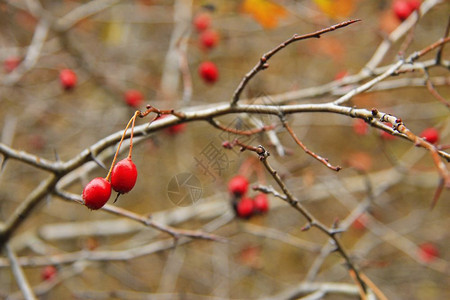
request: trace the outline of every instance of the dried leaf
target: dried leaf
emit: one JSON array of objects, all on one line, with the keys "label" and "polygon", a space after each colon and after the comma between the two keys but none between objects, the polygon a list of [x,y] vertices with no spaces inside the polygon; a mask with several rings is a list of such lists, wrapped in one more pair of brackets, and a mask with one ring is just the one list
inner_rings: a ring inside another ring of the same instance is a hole
[{"label": "dried leaf", "polygon": [[335,19],[347,18],[354,12],[356,0],[314,0],[314,1],[321,11],[325,14],[330,18]]},{"label": "dried leaf", "polygon": [[287,12],[284,7],[269,0],[245,0],[242,5],[242,10],[243,12],[251,15],[260,25],[266,29],[271,29],[277,27],[280,18],[284,18],[287,14]]}]

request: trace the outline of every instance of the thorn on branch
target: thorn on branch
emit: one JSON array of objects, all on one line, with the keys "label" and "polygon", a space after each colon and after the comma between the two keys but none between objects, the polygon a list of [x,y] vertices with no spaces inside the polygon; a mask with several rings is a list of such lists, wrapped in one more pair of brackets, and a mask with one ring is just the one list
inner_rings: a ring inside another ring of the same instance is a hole
[{"label": "thorn on branch", "polygon": [[328,162],[328,159],[320,156],[315,153],[307,148],[300,140],[295,134],[291,127],[289,126],[287,122],[282,120],[283,125],[294,140],[306,153],[325,165],[326,166],[330,169],[336,171],[340,171],[342,168],[339,166],[334,166]]},{"label": "thorn on branch", "polygon": [[8,157],[5,155],[2,162],[0,169],[0,173],[1,172],[5,169],[7,162],[9,158],[10,157]]},{"label": "thorn on branch", "polygon": [[106,165],[101,161],[91,152],[90,155],[91,158],[97,165],[106,170],[108,169]]}]

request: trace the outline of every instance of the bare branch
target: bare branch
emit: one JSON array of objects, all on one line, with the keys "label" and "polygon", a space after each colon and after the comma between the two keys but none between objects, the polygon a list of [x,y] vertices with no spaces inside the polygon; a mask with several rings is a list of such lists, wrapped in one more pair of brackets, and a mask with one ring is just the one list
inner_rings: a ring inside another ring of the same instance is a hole
[{"label": "bare branch", "polygon": [[6,244],[4,248],[5,248],[12,270],[13,273],[17,283],[23,295],[26,300],[33,300],[37,299],[21,267],[18,261],[18,259],[16,255],[9,244]]},{"label": "bare branch", "polygon": [[232,106],[236,105],[240,98],[241,93],[250,80],[259,72],[269,67],[268,61],[271,57],[284,48],[290,44],[294,42],[311,38],[320,38],[322,34],[347,26],[359,21],[361,21],[357,19],[343,22],[329,27],[309,34],[301,35],[296,34],[291,38],[287,40],[268,52],[262,55],[259,61],[244,77],[241,81],[237,88],[234,92],[231,103]]}]

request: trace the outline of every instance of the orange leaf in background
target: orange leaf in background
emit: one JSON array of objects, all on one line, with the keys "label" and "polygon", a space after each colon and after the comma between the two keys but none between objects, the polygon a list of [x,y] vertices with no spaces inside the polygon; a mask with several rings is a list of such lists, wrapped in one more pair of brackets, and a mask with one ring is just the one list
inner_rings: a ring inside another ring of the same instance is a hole
[{"label": "orange leaf in background", "polygon": [[312,53],[316,55],[324,55],[332,59],[337,63],[341,63],[345,57],[346,51],[346,45],[344,44],[338,39],[331,36],[327,36],[326,38],[315,40],[310,40],[308,44]]},{"label": "orange leaf in background", "polygon": [[287,11],[282,6],[275,3],[269,0],[245,0],[242,5],[242,11],[249,14],[262,26],[267,29],[269,29],[277,27],[279,19],[284,17],[287,15]]},{"label": "orange leaf in background", "polygon": [[355,4],[356,0],[313,0],[318,6],[322,12],[326,14],[329,18],[336,19],[346,18],[353,12],[355,8]]}]

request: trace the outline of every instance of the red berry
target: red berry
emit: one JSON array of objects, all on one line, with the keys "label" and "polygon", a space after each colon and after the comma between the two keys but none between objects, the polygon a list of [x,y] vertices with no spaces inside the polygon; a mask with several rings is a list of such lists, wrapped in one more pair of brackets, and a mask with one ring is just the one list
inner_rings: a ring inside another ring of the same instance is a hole
[{"label": "red berry", "polygon": [[262,193],[259,193],[254,199],[254,208],[255,212],[262,213],[266,213],[269,209],[269,202],[267,197],[266,194]]},{"label": "red berry", "polygon": [[424,243],[419,246],[419,253],[418,253],[420,260],[426,263],[432,262],[434,260],[439,257],[439,251],[437,247],[432,243]]},{"label": "red berry", "polygon": [[66,90],[70,90],[73,89],[77,82],[77,76],[75,72],[73,70],[69,69],[63,69],[62,71],[61,69],[59,76],[62,87]]},{"label": "red berry", "polygon": [[177,124],[172,126],[168,128],[167,128],[166,132],[170,134],[171,135],[175,135],[184,131],[186,127],[186,124],[184,123],[180,123],[182,124]]},{"label": "red berry", "polygon": [[405,0],[397,0],[393,2],[392,10],[393,8],[394,13],[399,20],[402,21],[403,21],[408,18],[411,13],[412,13],[414,9],[410,6],[409,1]]},{"label": "red berry", "polygon": [[215,47],[218,44],[219,40],[219,34],[214,30],[206,30],[202,32],[200,36],[200,40],[201,46],[207,49],[211,49]]},{"label": "red berry", "polygon": [[354,132],[358,135],[365,135],[368,133],[369,127],[367,123],[362,119],[355,119],[353,123],[353,128]]},{"label": "red berry", "polygon": [[204,81],[211,84],[217,81],[219,75],[218,70],[216,66],[213,62],[207,61],[202,63],[201,63],[198,70],[199,74]]},{"label": "red berry", "polygon": [[140,106],[143,101],[144,98],[141,92],[140,91],[131,89],[132,90],[127,90],[124,94],[124,99],[127,104],[128,105],[135,108]]},{"label": "red berry", "polygon": [[[186,125],[185,123],[181,123],[169,127],[165,129],[166,133],[167,133],[171,135],[175,135],[184,131],[186,127]],[[166,115],[162,115],[156,120],[160,120],[169,116],[170,115],[164,114]]]},{"label": "red berry", "polygon": [[111,178],[111,185],[113,189],[117,192],[122,194],[127,193],[132,190],[136,182],[137,176],[137,170],[135,165],[130,158],[125,158],[117,163],[114,167],[112,171]]},{"label": "red berry", "polygon": [[100,177],[96,177],[87,184],[83,190],[83,196],[84,203],[87,207],[93,210],[97,210],[104,206],[109,199],[111,194],[111,184],[105,179]]},{"label": "red berry", "polygon": [[[397,137],[393,135],[388,132],[387,132],[383,130],[380,132],[380,136],[382,139],[389,140],[393,140]],[[387,122],[383,123],[388,126],[391,126],[391,124]]]},{"label": "red berry", "polygon": [[248,218],[253,214],[254,206],[254,201],[250,198],[243,198],[237,203],[236,210],[237,215],[241,218]]},{"label": "red berry", "polygon": [[193,23],[195,27],[198,32],[201,32],[209,28],[211,24],[211,16],[209,13],[203,12],[205,13],[199,13],[194,19]]},{"label": "red berry", "polygon": [[419,9],[421,5],[421,1],[419,0],[409,0],[408,3],[409,6],[412,11],[417,10]]},{"label": "red berry", "polygon": [[349,75],[349,74],[346,70],[342,70],[337,73],[335,75],[334,79],[336,80],[340,80]]},{"label": "red berry", "polygon": [[10,56],[12,57],[8,57],[4,62],[4,68],[7,73],[9,73],[13,71],[13,70],[17,68],[21,61],[21,59],[20,58],[15,56]]},{"label": "red berry", "polygon": [[437,129],[430,127],[432,128],[427,128],[421,132],[420,136],[423,138],[429,142],[429,143],[434,144],[438,142],[439,140],[439,133],[437,130]]},{"label": "red berry", "polygon": [[364,212],[363,214],[359,215],[357,219],[352,223],[352,227],[356,229],[361,230],[365,229],[368,221],[368,218]]},{"label": "red berry", "polygon": [[53,279],[56,275],[57,274],[57,270],[54,266],[50,265],[43,268],[41,272],[41,276],[42,280],[48,281]]},{"label": "red berry", "polygon": [[228,184],[228,189],[230,193],[234,195],[239,197],[245,195],[248,189],[249,183],[246,177],[239,175],[237,175],[230,180]]}]

